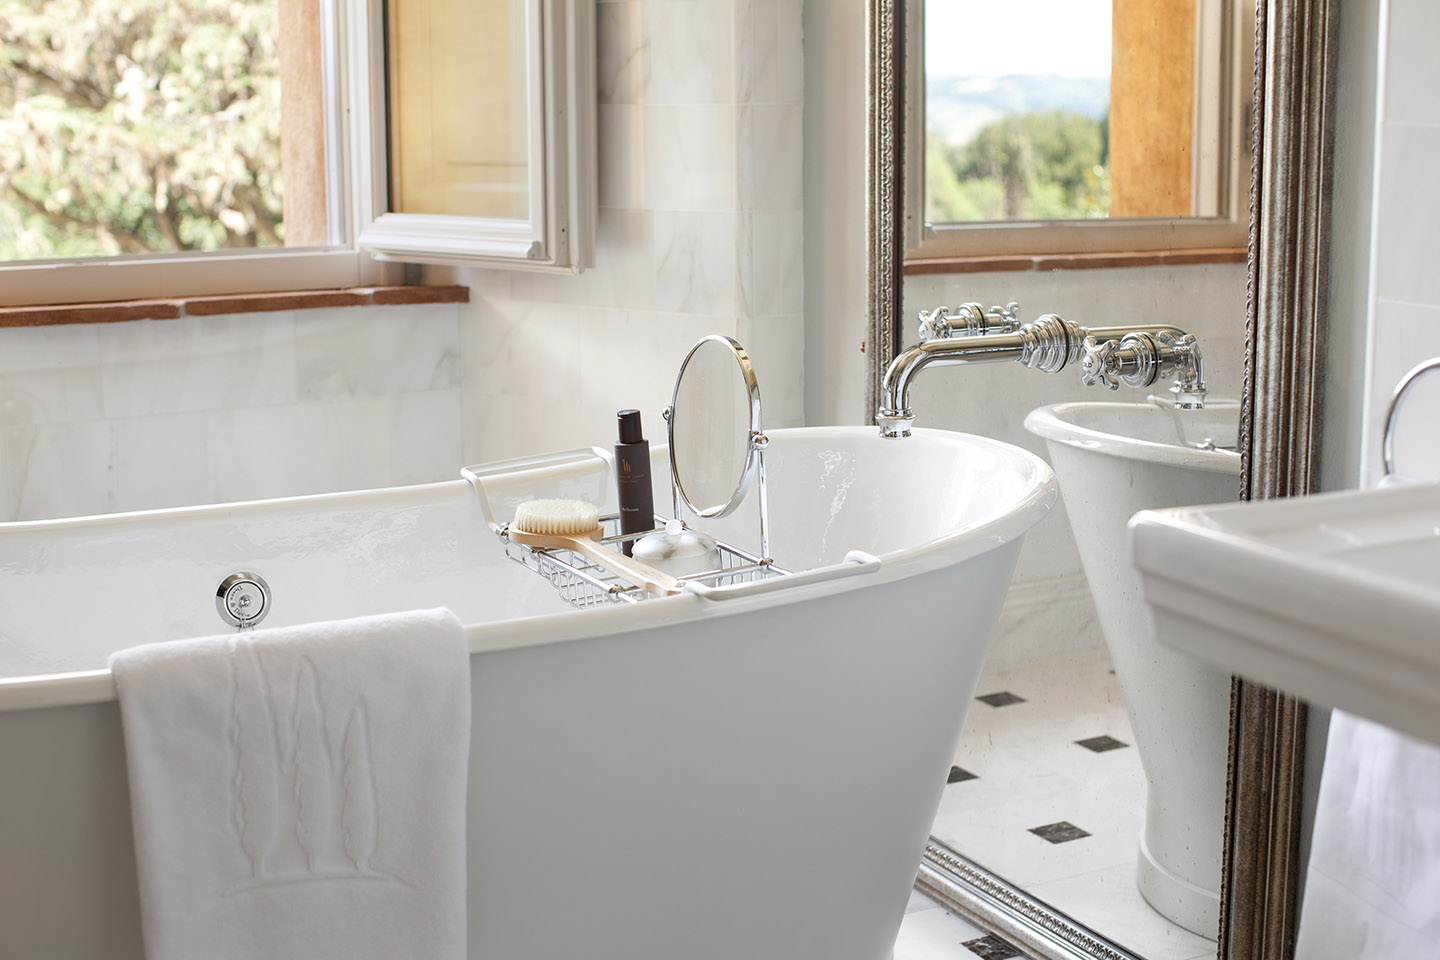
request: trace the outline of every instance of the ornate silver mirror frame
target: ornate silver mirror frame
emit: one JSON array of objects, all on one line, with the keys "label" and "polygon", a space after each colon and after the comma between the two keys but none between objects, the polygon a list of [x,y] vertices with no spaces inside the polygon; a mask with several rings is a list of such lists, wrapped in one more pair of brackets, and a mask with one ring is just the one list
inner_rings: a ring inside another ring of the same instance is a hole
[{"label": "ornate silver mirror frame", "polygon": [[[1257,9],[1245,387],[1241,414],[1242,500],[1306,494],[1318,488],[1320,392],[1324,356],[1338,0],[1262,0]],[[1218,955],[1223,960],[1289,960],[1293,955],[1306,714],[1303,703],[1237,678],[1232,685],[1223,882]],[[873,417],[883,371],[902,346],[901,287],[903,263],[905,0],[869,0],[867,31],[869,54],[867,262],[868,330],[867,417]],[[1123,958],[1125,953],[931,839],[922,866],[919,884],[959,913],[985,925],[1039,956]]]}]

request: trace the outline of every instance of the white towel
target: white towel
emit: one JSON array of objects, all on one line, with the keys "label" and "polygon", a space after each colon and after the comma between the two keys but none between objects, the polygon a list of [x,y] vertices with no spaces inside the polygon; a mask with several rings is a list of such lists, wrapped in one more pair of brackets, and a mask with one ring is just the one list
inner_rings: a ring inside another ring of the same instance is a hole
[{"label": "white towel", "polygon": [[1422,742],[1375,723],[1337,711],[1332,714],[1295,953],[1302,960],[1350,960],[1440,957],[1440,803],[1440,746]]},{"label": "white towel", "polygon": [[145,944],[148,960],[360,960],[364,958],[463,958],[466,952],[465,815],[470,721],[469,662],[461,625],[448,610],[440,609],[148,645],[115,653],[110,660],[118,688],[129,775]]}]

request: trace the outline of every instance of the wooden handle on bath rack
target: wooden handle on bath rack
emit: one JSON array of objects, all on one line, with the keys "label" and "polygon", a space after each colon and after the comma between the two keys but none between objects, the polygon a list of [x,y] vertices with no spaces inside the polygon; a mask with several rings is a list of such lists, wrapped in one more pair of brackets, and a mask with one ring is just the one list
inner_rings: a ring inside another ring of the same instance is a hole
[{"label": "wooden handle on bath rack", "polygon": [[[593,507],[578,501],[530,501],[520,505],[505,532],[510,541],[532,548],[569,550],[584,556],[609,572],[641,587],[651,593],[665,595],[680,593],[683,585],[675,578],[631,557],[605,547],[598,542],[601,532]],[[527,524],[550,528],[545,533],[524,529]],[[578,523],[566,511],[571,508],[577,509]]]}]

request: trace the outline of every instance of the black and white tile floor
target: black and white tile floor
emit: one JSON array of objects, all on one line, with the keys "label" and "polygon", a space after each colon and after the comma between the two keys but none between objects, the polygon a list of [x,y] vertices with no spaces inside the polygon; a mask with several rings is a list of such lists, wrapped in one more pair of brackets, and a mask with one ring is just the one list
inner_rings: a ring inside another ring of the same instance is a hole
[{"label": "black and white tile floor", "polygon": [[[985,669],[932,831],[937,838],[1083,923],[1092,925],[1129,949],[1152,960],[1187,960],[1214,955],[1214,943],[1170,923],[1146,904],[1135,885],[1137,847],[1145,801],[1145,782],[1118,684],[1104,649]],[[964,949],[947,954],[923,953],[916,956],[970,959],[977,952]],[[897,949],[896,960],[908,959]]]}]

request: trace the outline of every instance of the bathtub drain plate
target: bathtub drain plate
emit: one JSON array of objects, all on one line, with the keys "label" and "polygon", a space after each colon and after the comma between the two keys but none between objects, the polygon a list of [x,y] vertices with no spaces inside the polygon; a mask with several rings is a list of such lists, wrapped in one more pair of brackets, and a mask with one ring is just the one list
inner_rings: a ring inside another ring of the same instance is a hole
[{"label": "bathtub drain plate", "polygon": [[216,593],[216,605],[221,618],[229,625],[243,629],[255,626],[269,613],[271,591],[264,578],[252,572],[240,571],[227,576],[220,584]]}]

